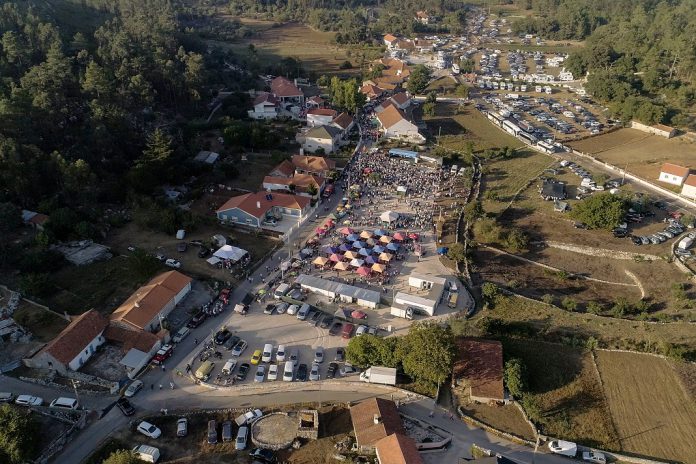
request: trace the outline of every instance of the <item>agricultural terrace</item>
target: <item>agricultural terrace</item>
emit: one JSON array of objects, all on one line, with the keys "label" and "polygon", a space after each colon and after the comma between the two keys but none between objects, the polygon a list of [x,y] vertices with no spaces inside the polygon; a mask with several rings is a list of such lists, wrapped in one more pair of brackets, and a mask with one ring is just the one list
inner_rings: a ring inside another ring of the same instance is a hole
[{"label": "agricultural terrace", "polygon": [[340,70],[341,74],[359,73],[360,64],[355,57],[347,49],[337,46],[333,41],[335,33],[318,31],[298,23],[288,23],[280,25],[270,21],[262,21],[243,18],[236,18],[243,24],[251,28],[255,31],[248,39],[244,39],[234,43],[224,43],[216,42],[217,45],[229,48],[240,54],[249,54],[249,44],[254,46],[256,50],[256,59],[269,62],[278,61],[285,57],[291,57],[297,59],[307,71],[311,71],[321,74],[331,74],[339,71],[339,67],[346,61],[351,61],[354,69]]},{"label": "agricultural terrace", "polygon": [[573,148],[581,152],[588,153],[601,160],[621,168],[626,168],[630,172],[650,181],[656,181],[663,163],[668,162],[688,167],[696,168],[694,161],[695,143],[683,137],[668,139],[655,135],[648,134],[634,129],[621,129],[617,131],[568,144]]},{"label": "agricultural terrace", "polygon": [[688,394],[670,362],[653,356],[630,353],[600,351],[596,353],[597,363],[604,387],[604,391],[612,418],[618,432],[618,441],[621,449],[636,454],[683,462],[696,462],[696,421],[696,404]]}]

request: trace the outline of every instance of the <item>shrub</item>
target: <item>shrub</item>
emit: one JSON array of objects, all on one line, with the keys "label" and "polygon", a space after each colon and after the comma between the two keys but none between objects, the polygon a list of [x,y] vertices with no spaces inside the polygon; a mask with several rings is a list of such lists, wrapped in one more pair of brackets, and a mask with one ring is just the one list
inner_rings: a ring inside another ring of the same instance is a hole
[{"label": "shrub", "polygon": [[578,305],[577,301],[569,297],[565,297],[562,301],[561,303],[562,307],[568,311],[572,311],[571,312],[576,310]]},{"label": "shrub", "polygon": [[602,313],[604,309],[602,305],[600,303],[593,301],[592,301],[587,304],[587,312],[593,314],[597,315]]},{"label": "shrub", "polygon": [[545,294],[541,297],[541,301],[547,304],[552,305],[554,301],[554,296],[550,294]]}]

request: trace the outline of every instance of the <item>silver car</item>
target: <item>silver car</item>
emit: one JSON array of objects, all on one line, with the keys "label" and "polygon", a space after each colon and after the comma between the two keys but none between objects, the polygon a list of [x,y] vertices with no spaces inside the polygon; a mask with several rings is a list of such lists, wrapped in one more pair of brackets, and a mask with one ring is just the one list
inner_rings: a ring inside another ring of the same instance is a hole
[{"label": "silver car", "polygon": [[319,366],[320,365],[315,362],[316,363],[313,363],[310,371],[309,378],[310,381],[316,381],[320,380]]}]

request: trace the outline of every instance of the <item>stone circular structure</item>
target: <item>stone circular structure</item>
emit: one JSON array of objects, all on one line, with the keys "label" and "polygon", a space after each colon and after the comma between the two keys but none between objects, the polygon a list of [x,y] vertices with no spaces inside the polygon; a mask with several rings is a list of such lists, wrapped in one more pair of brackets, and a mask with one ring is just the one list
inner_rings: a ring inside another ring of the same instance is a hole
[{"label": "stone circular structure", "polygon": [[262,417],[252,424],[251,433],[251,440],[257,447],[275,450],[283,449],[289,447],[297,436],[298,426],[297,418],[289,417],[286,413],[276,412]]}]

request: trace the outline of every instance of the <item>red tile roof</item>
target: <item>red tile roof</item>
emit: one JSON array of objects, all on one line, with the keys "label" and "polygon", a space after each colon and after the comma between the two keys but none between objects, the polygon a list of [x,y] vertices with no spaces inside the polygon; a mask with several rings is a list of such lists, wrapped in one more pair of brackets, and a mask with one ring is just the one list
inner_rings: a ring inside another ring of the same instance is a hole
[{"label": "red tile roof", "polygon": [[684,178],[688,176],[690,172],[690,169],[682,166],[677,165],[670,163],[664,163],[661,169],[661,172],[680,177]]},{"label": "red tile roof", "polygon": [[286,208],[300,210],[306,208],[310,201],[308,197],[297,196],[289,194],[279,193],[273,193],[270,200],[267,198],[269,194],[266,192],[257,192],[255,193],[250,193],[231,198],[216,211],[219,212],[237,208],[257,218],[262,218],[271,208],[276,207]]},{"label": "red tile roof", "polygon": [[[108,326],[104,333],[104,337],[111,342],[122,344],[122,352],[127,353],[130,349],[134,348],[146,353],[150,352],[153,346],[160,340],[160,336],[146,331],[137,331],[129,330],[112,325]],[[163,335],[161,331],[159,335]]]},{"label": "red tile roof", "polygon": [[275,167],[273,169],[270,174],[279,174],[285,177],[291,177],[295,170],[295,166],[288,160],[284,160],[279,164]]},{"label": "red tile roof", "polygon": [[343,112],[332,121],[333,124],[337,125],[343,129],[344,130],[348,128],[353,122],[354,121],[352,117],[348,114],[344,112]]},{"label": "red tile roof", "polygon": [[692,174],[690,174],[687,178],[684,183],[684,185],[688,185],[694,187],[696,187],[696,175]]},{"label": "red tile roof", "polygon": [[304,96],[303,92],[292,82],[285,78],[281,76],[274,78],[270,86],[273,94],[278,97],[287,97]]},{"label": "red tile roof", "polygon": [[46,215],[41,213],[37,213],[26,222],[37,225],[42,225],[48,221],[50,217]]},{"label": "red tile roof", "polygon": [[322,98],[318,96],[313,96],[308,99],[308,102],[314,103],[321,106],[322,105],[324,104],[325,100]]},{"label": "red tile roof", "polygon": [[258,95],[255,99],[253,103],[253,107],[259,104],[267,102],[274,105],[278,104],[278,101],[275,96],[269,93],[265,92],[262,94]]},{"label": "red tile roof", "polygon": [[311,109],[306,112],[307,116],[308,115],[329,116],[333,118],[337,116],[338,112],[335,110],[327,108],[317,108],[315,109]]},{"label": "red tile roof", "polygon": [[409,96],[404,92],[399,92],[391,97],[391,101],[392,99],[396,104],[400,105],[404,105],[406,103],[410,100]]},{"label": "red tile roof", "polygon": [[176,295],[192,282],[191,278],[177,271],[168,271],[155,277],[147,284],[137,290],[120,306],[111,315],[110,320],[125,323],[135,328],[144,329],[157,315],[161,311],[173,300]]},{"label": "red tile roof", "polygon": [[394,35],[390,34],[386,34],[384,37],[384,40],[388,42],[392,42],[398,40]]},{"label": "red tile roof", "polygon": [[[362,447],[372,447],[380,440],[396,432],[405,433],[402,422],[394,402],[392,401],[380,398],[371,398],[351,407],[350,412],[352,422],[356,437],[357,444]],[[375,424],[375,416],[377,420]]]},{"label": "red tile roof", "polygon": [[376,444],[376,451],[380,464],[422,464],[423,461],[418,451],[415,443],[413,439],[400,433],[395,433],[379,440]]},{"label": "red tile roof", "polygon": [[377,117],[383,128],[388,129],[396,124],[400,121],[407,119],[402,111],[392,104],[386,107],[383,111],[377,113]]},{"label": "red tile roof", "polygon": [[108,324],[108,320],[100,314],[94,310],[89,310],[71,321],[69,325],[64,329],[48,344],[40,351],[48,353],[61,363],[67,365],[98,335],[104,331]]},{"label": "red tile roof", "polygon": [[374,98],[379,96],[385,91],[379,87],[373,84],[366,83],[361,87],[360,91],[364,94],[368,95],[370,98]]},{"label": "red tile roof", "polygon": [[308,174],[296,174],[291,177],[284,177],[264,176],[263,183],[286,185],[294,185],[298,187],[306,188],[312,185],[318,188],[325,182],[325,178]]},{"label": "red tile roof", "polygon": [[498,341],[468,338],[457,339],[458,355],[453,367],[453,379],[465,379],[469,382],[471,389],[471,396],[496,399],[500,400],[504,399],[503,373],[503,351],[502,344]]},{"label": "red tile roof", "polygon": [[336,165],[335,161],[320,156],[316,156],[294,155],[292,158],[292,162],[295,167],[302,170],[312,172],[321,172],[335,169]]}]

